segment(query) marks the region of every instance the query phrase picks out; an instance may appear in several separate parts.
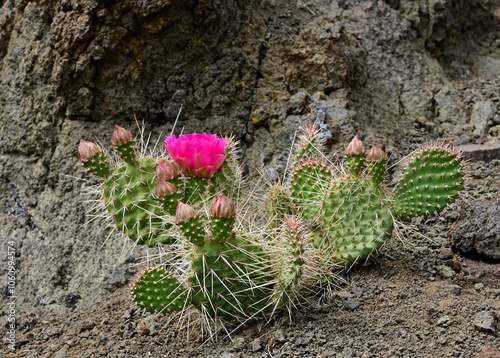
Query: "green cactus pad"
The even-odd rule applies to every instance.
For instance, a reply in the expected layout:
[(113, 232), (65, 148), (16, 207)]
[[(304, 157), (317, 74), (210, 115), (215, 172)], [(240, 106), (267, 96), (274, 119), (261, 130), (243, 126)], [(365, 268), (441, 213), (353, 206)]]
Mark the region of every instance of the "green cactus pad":
[(210, 217), (210, 224), (212, 231), (213, 238), (221, 243), (222, 243), (228, 238), (234, 235), (232, 232), (235, 221), (235, 217), (220, 217), (222, 218), (214, 217)]
[(371, 161), (367, 162), (369, 170), (370, 175), (372, 178), (373, 183), (376, 185), (380, 185), (383, 181), (385, 177), (387, 160), (383, 159), (384, 160), (376, 161)]
[(92, 174), (98, 177), (104, 178), (108, 176), (109, 172), (109, 164), (106, 156), (103, 152), (99, 152), (85, 160), (82, 159), (82, 165)]
[(292, 196), (295, 204), (307, 220), (313, 220), (317, 218), (318, 210), (322, 207), (318, 204), (324, 199), (324, 195), (330, 184), (333, 178), (332, 171), (329, 165), (319, 160), (307, 160), (301, 163), (293, 170), (290, 181)]
[(361, 154), (353, 155), (346, 155), (346, 159), (349, 171), (354, 177), (359, 177), (363, 171), (365, 167), (366, 157), (366, 153), (359, 153)]
[(214, 241), (207, 241), (201, 246), (197, 247), (193, 255), (193, 265), (194, 275), (189, 278), (192, 291), (192, 302), (201, 312), (213, 318), (220, 317), (226, 320), (234, 320), (243, 321), (250, 317), (263, 314), (267, 306), (268, 287), (266, 287), (271, 279), (270, 275), (262, 265), (268, 260), (258, 247), (251, 244), (237, 236), (233, 236), (221, 243)]
[(289, 219), (284, 223), (285, 245), (285, 251), (281, 257), (281, 266), (275, 287), (275, 291), (279, 296), (283, 304), (290, 293), (298, 283), (303, 273), (303, 266), (305, 262), (303, 257), (305, 249), (304, 246), (304, 236), (303, 229), (297, 220), (293, 219)]
[(393, 223), (388, 201), (381, 188), (373, 184), (370, 179), (358, 178), (335, 182), (325, 201), (323, 221), (322, 225), (325, 233), (322, 241), (316, 244), (332, 254), (332, 262), (347, 266), (366, 258), (373, 252), (381, 248), (385, 241), (391, 237), (393, 228)]
[(463, 189), (463, 178), (464, 174), (460, 155), (454, 151), (446, 147), (438, 146), (432, 146), (417, 151), (412, 159), (404, 170), (403, 176), (401, 180), (397, 185), (394, 197), (394, 212), (401, 217), (406, 218), (432, 214), (432, 213), (442, 211), (448, 204), (453, 203), (456, 199), (460, 190)]
[(293, 159), (293, 165), (296, 166), (305, 161), (311, 159), (316, 159), (320, 150), (324, 146), (324, 141), (321, 137), (319, 132), (320, 131), (313, 127), (309, 127), (304, 129), (304, 133), (300, 136), (298, 142)]
[(154, 246), (159, 242), (167, 244), (171, 244), (174, 240), (167, 230), (172, 226), (161, 219), (164, 214), (154, 196), (156, 185), (156, 164), (154, 159), (140, 159), (137, 163), (131, 164), (126, 163), (114, 170), (103, 184), (104, 193), (103, 198), (108, 210), (114, 217), (117, 227), (130, 237), (135, 242), (142, 245)]
[(161, 267), (148, 267), (138, 274), (131, 286), (131, 290), (132, 300), (140, 307), (151, 313), (168, 313), (183, 310), (186, 306), (189, 299), (188, 290), (183, 287), (173, 275)]
[(134, 141), (130, 141), (130, 142), (120, 145), (115, 146), (115, 149), (123, 161), (129, 164), (133, 164), (137, 162), (136, 155), (136, 142)]
[(198, 216), (196, 217), (192, 217), (185, 221), (178, 221), (176, 224), (180, 229), (183, 235), (191, 244), (196, 245), (201, 245), (205, 242), (205, 238), (206, 234), (203, 227), (203, 220)]
[(179, 200), (181, 199), (181, 195), (177, 194), (179, 193), (175, 193), (170, 195), (159, 198), (157, 198), (163, 210), (170, 215), (174, 217), (175, 217), (176, 211), (178, 204)]

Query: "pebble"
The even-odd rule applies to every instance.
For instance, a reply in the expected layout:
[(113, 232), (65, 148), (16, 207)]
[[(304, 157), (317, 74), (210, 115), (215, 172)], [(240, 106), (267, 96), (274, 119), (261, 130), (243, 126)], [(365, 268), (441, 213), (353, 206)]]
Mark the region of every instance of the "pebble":
[(484, 284), (482, 283), (476, 283), (474, 286), (475, 290), (479, 292), (481, 292), (484, 288)]
[(444, 315), (437, 321), (437, 325), (443, 326), (446, 327), (448, 326), (451, 320), (449, 315)]
[(437, 268), (437, 270), (440, 276), (444, 278), (451, 279), (453, 279), (456, 275), (456, 274), (453, 269), (447, 266), (443, 265), (438, 265)]
[(260, 339), (256, 339), (250, 343), (249, 346), (249, 350), (255, 352), (261, 349), (262, 347), (262, 343)]
[(492, 312), (488, 311), (481, 311), (476, 314), (476, 316), (474, 320), (474, 325), (477, 329), (494, 333), (496, 332), (496, 318)]

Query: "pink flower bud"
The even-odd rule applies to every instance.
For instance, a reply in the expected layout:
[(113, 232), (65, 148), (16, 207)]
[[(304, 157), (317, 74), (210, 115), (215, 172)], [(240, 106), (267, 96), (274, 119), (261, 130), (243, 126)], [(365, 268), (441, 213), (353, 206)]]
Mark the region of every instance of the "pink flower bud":
[(209, 213), (211, 217), (224, 217), (228, 218), (233, 217), (236, 215), (234, 204), (221, 192), (217, 197), (212, 203), (210, 208)]
[(387, 154), (379, 147), (374, 143), (368, 154), (366, 158), (367, 161), (375, 162), (379, 162), (383, 160), (387, 160)]
[(160, 178), (159, 178), (157, 182), (156, 191), (156, 197), (158, 198), (162, 198), (177, 193), (177, 189), (176, 186), (169, 182)]
[(115, 129), (113, 134), (112, 143), (115, 146), (119, 146), (127, 143), (133, 140), (132, 135), (129, 131), (117, 125), (115, 125)]
[(364, 146), (358, 136), (356, 135), (349, 144), (346, 149), (346, 154), (349, 155), (353, 156), (354, 155), (358, 155), (362, 153), (366, 153), (365, 147)]
[(159, 160), (156, 171), (158, 178), (166, 180), (172, 180), (178, 177), (178, 169), (172, 164), (167, 161), (162, 159), (163, 160)]
[(82, 139), (79, 144), (78, 150), (78, 154), (79, 156), (82, 161), (87, 161), (87, 159), (102, 151), (100, 147), (89, 141), (86, 141)]
[(191, 218), (196, 217), (197, 217), (197, 213), (194, 208), (187, 204), (185, 204), (181, 202), (179, 202), (177, 207), (176, 214), (176, 222), (185, 222)]

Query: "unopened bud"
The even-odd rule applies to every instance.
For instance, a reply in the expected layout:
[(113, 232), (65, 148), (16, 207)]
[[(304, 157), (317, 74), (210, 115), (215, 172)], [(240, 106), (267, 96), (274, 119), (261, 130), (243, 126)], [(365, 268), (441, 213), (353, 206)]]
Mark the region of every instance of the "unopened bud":
[(367, 161), (372, 162), (380, 162), (383, 160), (387, 160), (387, 154), (379, 147), (374, 143), (368, 154), (366, 158)]
[(178, 177), (178, 170), (174, 165), (167, 161), (162, 159), (163, 160), (159, 160), (156, 171), (158, 178), (166, 180), (172, 180)]
[(236, 213), (234, 205), (222, 192), (217, 197), (212, 203), (210, 208), (209, 213), (211, 217), (225, 217), (227, 218), (234, 217)]
[(115, 129), (113, 134), (112, 143), (115, 146), (119, 146), (130, 142), (133, 140), (132, 135), (129, 131), (117, 125), (115, 125)]
[(157, 182), (156, 191), (156, 197), (158, 198), (162, 198), (177, 193), (177, 189), (176, 186), (169, 182), (160, 178), (159, 178)]
[(78, 150), (78, 154), (81, 160), (86, 162), (88, 158), (91, 157), (100, 152), (102, 152), (101, 148), (95, 144), (89, 141), (86, 141), (82, 139), (79, 144)]
[(346, 149), (346, 154), (349, 155), (353, 156), (354, 155), (358, 155), (362, 153), (366, 153), (365, 147), (357, 135), (356, 135), (349, 144)]
[(196, 217), (197, 217), (197, 213), (195, 209), (191, 206), (190, 205), (179, 202), (177, 207), (176, 214), (176, 222), (185, 222), (191, 218)]

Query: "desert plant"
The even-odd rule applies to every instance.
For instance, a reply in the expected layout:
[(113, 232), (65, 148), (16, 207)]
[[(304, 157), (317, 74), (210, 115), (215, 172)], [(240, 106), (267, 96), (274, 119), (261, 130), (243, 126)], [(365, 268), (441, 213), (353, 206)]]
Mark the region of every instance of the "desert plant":
[(239, 215), (248, 201), (241, 200), (241, 175), (236, 163), (233, 140), (195, 134), (167, 137), (164, 146), (170, 158), (139, 158), (131, 134), (117, 126), (112, 141), (123, 163), (112, 170), (101, 148), (82, 139), (78, 153), (84, 166), (93, 174), (104, 179), (101, 185), (104, 203), (119, 228), (138, 244), (168, 246), (178, 259), (163, 266), (146, 267), (130, 285), (133, 301), (148, 312), (185, 312), (190, 305), (197, 308), (206, 322), (234, 321), (243, 322), (257, 316), (266, 316), (283, 307), (291, 307), (316, 286), (336, 284), (338, 270), (365, 260), (384, 245), (393, 234), (395, 217), (407, 218), (439, 212), (455, 200), (463, 185), (462, 158), (456, 151), (444, 146), (432, 146), (421, 148), (412, 155), (393, 193), (384, 183), (387, 155), (376, 144), (367, 154), (359, 138), (355, 137), (345, 151), (348, 170), (328, 164), (320, 150), (322, 143), (320, 133), (311, 127), (305, 130), (294, 153), (288, 181), (272, 187), (263, 202), (249, 196), (252, 207), (264, 209), (261, 216)]

